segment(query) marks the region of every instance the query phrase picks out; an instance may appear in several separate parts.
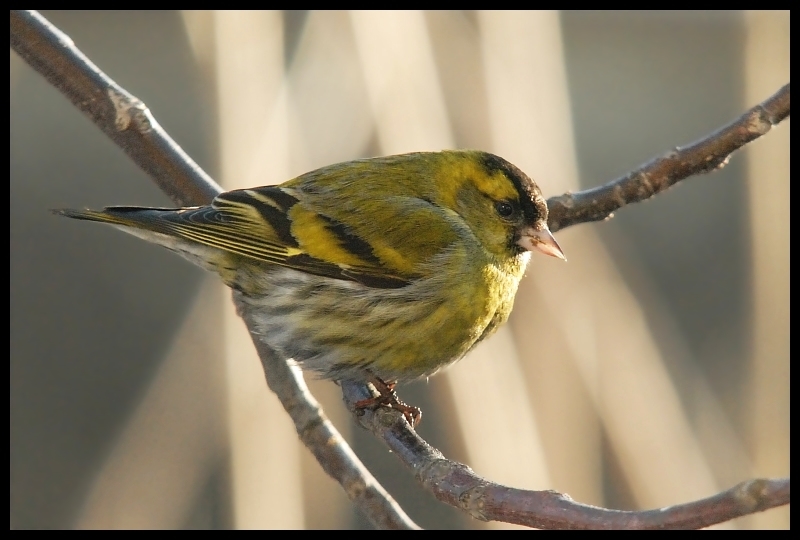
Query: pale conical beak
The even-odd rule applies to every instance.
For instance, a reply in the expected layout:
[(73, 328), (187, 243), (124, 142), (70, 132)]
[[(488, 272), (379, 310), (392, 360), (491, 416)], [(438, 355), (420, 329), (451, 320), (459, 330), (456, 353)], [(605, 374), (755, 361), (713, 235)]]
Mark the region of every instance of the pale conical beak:
[(547, 227), (537, 230), (531, 228), (524, 230), (520, 238), (517, 243), (524, 248), (530, 251), (535, 250), (547, 255), (559, 258), (565, 261), (567, 260), (561, 248)]

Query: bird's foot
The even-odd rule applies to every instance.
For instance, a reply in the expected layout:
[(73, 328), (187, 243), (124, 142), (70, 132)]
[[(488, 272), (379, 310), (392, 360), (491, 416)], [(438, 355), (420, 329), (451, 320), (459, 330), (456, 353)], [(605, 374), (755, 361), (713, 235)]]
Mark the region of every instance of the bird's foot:
[(381, 406), (396, 409), (402, 413), (412, 428), (415, 428), (421, 421), (422, 414), (420, 409), (409, 405), (400, 400), (395, 390), (396, 382), (386, 382), (375, 376), (368, 380), (375, 388), (380, 395), (374, 397), (357, 401), (354, 406), (357, 409), (374, 409)]

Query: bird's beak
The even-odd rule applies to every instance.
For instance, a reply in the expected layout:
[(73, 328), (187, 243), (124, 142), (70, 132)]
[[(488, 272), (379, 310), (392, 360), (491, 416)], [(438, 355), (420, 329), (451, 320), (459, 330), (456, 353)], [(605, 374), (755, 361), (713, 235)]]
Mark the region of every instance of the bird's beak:
[(535, 250), (547, 255), (559, 258), (565, 261), (567, 260), (561, 248), (547, 227), (537, 230), (531, 227), (522, 231), (522, 234), (517, 243), (524, 248), (530, 251)]

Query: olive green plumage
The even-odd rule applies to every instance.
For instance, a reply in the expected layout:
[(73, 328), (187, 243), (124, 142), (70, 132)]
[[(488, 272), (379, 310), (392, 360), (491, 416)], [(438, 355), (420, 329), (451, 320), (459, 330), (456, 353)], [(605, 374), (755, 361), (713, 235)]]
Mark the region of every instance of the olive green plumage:
[(237, 289), (254, 309), (258, 335), (280, 353), (327, 378), (362, 380), (375, 376), (387, 381), (403, 381), (430, 375), (460, 358), (507, 319), (532, 249), (564, 258), (547, 228), (547, 206), (537, 185), (518, 169), (498, 156), (478, 151), (445, 151), (364, 159), (323, 167), (280, 185), (224, 192), (208, 206), (179, 209), (112, 207), (99, 211), (58, 210), (60, 214), (74, 218), (104, 222), (175, 251), (204, 268), (217, 272), (230, 287)]

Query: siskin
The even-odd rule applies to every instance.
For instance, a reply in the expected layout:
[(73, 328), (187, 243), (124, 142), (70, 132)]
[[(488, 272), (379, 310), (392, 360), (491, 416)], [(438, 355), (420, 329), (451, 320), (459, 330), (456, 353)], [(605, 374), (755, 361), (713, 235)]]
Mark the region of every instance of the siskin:
[(103, 210), (55, 210), (59, 214), (73, 218), (103, 222), (174, 251), (198, 265), (216, 273), (250, 305), (259, 337), (278, 353), (327, 379), (372, 382), (380, 396), (357, 403), (357, 407), (384, 405), (401, 409), (412, 426), (420, 420), (420, 410), (400, 402), (394, 392), (395, 383), (426, 377), (455, 362), (507, 320), (532, 250), (566, 259), (547, 226), (548, 208), (538, 186), (515, 166), (498, 156), (478, 150), (416, 153), (351, 161), (320, 168), (280, 185), (230, 191), (217, 196), (210, 205), (176, 209), (109, 206)]

